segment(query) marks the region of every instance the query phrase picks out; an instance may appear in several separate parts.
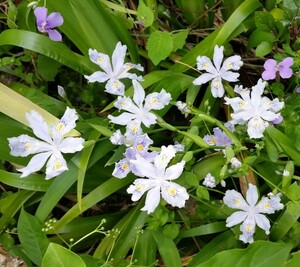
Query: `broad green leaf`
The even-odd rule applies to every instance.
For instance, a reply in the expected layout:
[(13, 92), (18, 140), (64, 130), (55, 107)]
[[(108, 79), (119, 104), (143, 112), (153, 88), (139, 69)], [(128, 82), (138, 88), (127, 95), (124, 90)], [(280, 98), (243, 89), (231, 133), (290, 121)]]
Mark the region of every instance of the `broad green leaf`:
[(31, 197), (36, 193), (34, 192), (25, 190), (21, 190), (21, 191), (16, 192), (6, 196), (2, 196), (4, 197), (0, 199), (0, 208), (1, 212), (0, 223), (0, 231), (4, 229), (5, 227), (11, 223), (11, 221), (15, 215), (28, 200)]
[(282, 240), (282, 239), (293, 226), (296, 223), (300, 216), (300, 203), (298, 202), (289, 202), (286, 206), (286, 208), (284, 212), (277, 222), (274, 225), (271, 230), (270, 237), (272, 240), (277, 241)]
[(68, 162), (68, 166), (69, 170), (64, 172), (59, 176), (54, 178), (54, 180), (51, 185), (46, 192), (36, 211), (35, 216), (41, 221), (45, 221), (48, 216), (59, 201), (63, 196), (75, 182), (78, 176), (78, 170), (80, 155), (80, 153), (78, 153)]
[(171, 35), (173, 42), (173, 51), (177, 51), (178, 49), (182, 49), (184, 47), (186, 39), (188, 36), (189, 31), (187, 30), (182, 30), (182, 31), (171, 33)]
[(54, 81), (55, 77), (57, 74), (61, 65), (58, 61), (52, 59), (41, 54), (38, 56), (37, 63), (37, 70), (39, 74), (44, 80), (49, 81)]
[(272, 33), (264, 31), (260, 29), (255, 29), (251, 34), (249, 38), (247, 46), (249, 47), (247, 48), (252, 48), (256, 47), (262, 43), (262, 42), (266, 41), (271, 42), (271, 43), (275, 41), (275, 37)]
[(292, 258), (286, 262), (286, 263), (285, 267), (297, 267), (299, 266), (300, 258), (300, 251), (296, 251), (298, 252), (292, 253)]
[(86, 267), (86, 265), (82, 259), (75, 253), (65, 248), (60, 245), (54, 243), (50, 243), (42, 261), (42, 267), (65, 267), (67, 266)]
[(179, 252), (174, 242), (170, 239), (164, 236), (160, 231), (157, 231), (153, 233), (153, 235), (159, 252), (166, 267), (181, 267), (182, 265), (180, 257)]
[[(83, 186), (85, 178), (86, 171), (87, 171), (89, 160), (91, 156), (95, 144), (92, 145), (86, 148), (82, 151), (80, 161), (78, 170), (77, 189), (77, 197), (79, 208), (81, 208), (81, 202), (82, 198)], [(89, 137), (88, 141), (89, 140), (93, 141), (98, 139), (101, 134), (98, 131), (94, 130)]]
[(173, 50), (173, 41), (171, 35), (167, 32), (155, 31), (150, 34), (146, 48), (148, 52), (148, 55), (152, 62), (156, 65), (162, 60), (163, 60), (169, 56)]
[(295, 165), (300, 166), (300, 152), (295, 149), (294, 145), (287, 136), (278, 130), (274, 127), (269, 127), (266, 129), (266, 133), (272, 138), (274, 142), (278, 143), (285, 153), (294, 160)]
[[(114, 264), (118, 265), (118, 263), (124, 259), (139, 237), (139, 233), (143, 226), (148, 215), (146, 212), (141, 212), (141, 208), (144, 203), (141, 200), (137, 205), (124, 216), (113, 228), (110, 235), (104, 238), (96, 249), (93, 257), (100, 258), (106, 258), (109, 254), (114, 260)], [(116, 233), (116, 229), (120, 233), (118, 234)]]
[[(120, 40), (127, 45), (132, 62), (138, 62), (138, 55), (136, 45), (126, 28), (121, 18), (121, 20), (109, 9), (101, 3), (103, 1), (95, 0), (84, 1), (80, 0), (73, 0), (65, 1), (47, 0), (47, 6), (51, 12), (60, 10), (59, 11), (64, 18), (64, 24), (59, 28), (75, 45), (87, 58), (89, 48), (96, 49), (100, 52), (111, 55), (115, 47), (116, 43)], [(97, 71), (97, 66), (92, 63), (92, 64)]]
[(206, 200), (210, 200), (210, 198), (209, 193), (207, 188), (203, 186), (198, 186), (196, 192), (196, 193), (198, 197)]
[(256, 56), (261, 57), (262, 57), (268, 54), (272, 51), (273, 47), (273, 43), (272, 43), (268, 41), (264, 41), (260, 43), (257, 47), (255, 51)]
[(225, 225), (225, 222), (213, 222), (215, 223), (204, 224), (206, 225), (201, 225), (197, 227), (185, 230), (180, 232), (178, 239), (190, 237), (199, 236), (217, 233), (220, 232), (222, 232), (228, 229)]
[(44, 192), (48, 189), (52, 182), (52, 180), (45, 180), (43, 175), (37, 174), (33, 174), (25, 178), (20, 178), (20, 174), (13, 173), (7, 172), (3, 170), (0, 170), (0, 181), (5, 184), (12, 186), (19, 189), (24, 189), (34, 191), (39, 191)]
[(252, 267), (263, 267), (267, 266), (278, 267), (283, 267), (286, 260), (292, 247), (292, 244), (279, 243), (275, 243), (264, 241), (256, 241), (248, 246), (248, 248), (244, 249), (234, 249), (225, 251), (218, 253), (213, 257), (209, 260), (197, 266), (200, 267), (220, 267), (218, 266), (227, 267), (233, 267), (231, 266), (239, 267), (243, 267), (247, 266)]
[(155, 262), (157, 257), (156, 252), (156, 243), (153, 236), (153, 231), (145, 229), (140, 235), (139, 235), (136, 247), (134, 253), (134, 260), (136, 260), (136, 264), (140, 266), (150, 266)]
[(202, 248), (199, 253), (197, 253), (188, 266), (189, 267), (199, 267), (201, 263), (205, 262), (210, 259), (218, 253), (224, 251), (234, 248), (238, 247), (239, 246), (239, 242), (235, 237), (232, 231), (230, 230), (229, 230), (221, 234), (216, 237)]
[(21, 244), (26, 253), (30, 258), (36, 265), (41, 266), (42, 260), (43, 257), (49, 244), (49, 242), (44, 232), (42, 232), (42, 227), (40, 223), (37, 218), (31, 215), (22, 209), (21, 212), (18, 223), (18, 236), (21, 242)]
[(154, 16), (153, 11), (147, 6), (145, 4), (143, 1), (144, 0), (140, 0), (139, 3), (137, 13), (137, 17), (138, 21), (142, 21), (144, 24), (142, 25), (146, 28), (152, 25), (153, 24)]
[[(83, 212), (88, 209), (94, 205), (98, 202), (104, 199), (108, 196), (115, 192), (129, 183), (131, 179), (125, 178), (123, 179), (111, 178), (96, 188), (88, 194), (83, 198), (81, 204), (81, 209), (78, 204), (74, 205), (56, 224), (55, 227), (57, 230), (74, 219)], [(43, 209), (39, 210), (39, 214), (43, 214), (43, 217), (47, 214), (41, 211)]]
[(0, 46), (6, 45), (10, 45), (22, 47), (44, 55), (52, 59), (57, 61), (62, 64), (81, 73), (86, 74), (97, 70), (97, 66), (91, 62), (88, 58), (73, 52), (64, 44), (59, 42), (55, 42), (49, 39), (48, 37), (41, 34), (31, 32), (22, 30), (11, 29), (1, 32), (0, 37)]
[(257, 28), (263, 31), (270, 32), (275, 26), (275, 22), (274, 18), (269, 12), (265, 11), (256, 11), (255, 14), (255, 23)]

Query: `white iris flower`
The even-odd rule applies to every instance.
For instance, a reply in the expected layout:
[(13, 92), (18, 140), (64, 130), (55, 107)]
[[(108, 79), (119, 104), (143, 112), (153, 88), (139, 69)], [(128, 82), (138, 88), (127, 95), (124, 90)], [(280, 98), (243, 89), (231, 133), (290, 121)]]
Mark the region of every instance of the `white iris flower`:
[(278, 97), (271, 101), (268, 97), (262, 96), (266, 83), (259, 79), (257, 85), (253, 86), (251, 91), (248, 89), (243, 89), (242, 86), (236, 86), (234, 91), (242, 97), (229, 98), (225, 97), (224, 99), (226, 100), (225, 104), (231, 105), (234, 113), (231, 114), (233, 124), (248, 124), (247, 132), (250, 138), (261, 138), (265, 129), (269, 124), (280, 116), (280, 113), (276, 113), (283, 108), (285, 102), (279, 102)]
[(119, 97), (117, 101), (113, 105), (120, 110), (124, 110), (127, 111), (116, 117), (109, 115), (108, 117), (112, 123), (123, 125), (138, 125), (140, 126), (142, 122), (146, 127), (150, 127), (150, 125), (155, 124), (157, 119), (156, 115), (150, 112), (150, 110), (159, 110), (163, 108), (168, 104), (171, 99), (171, 95), (163, 89), (160, 93), (155, 92), (150, 94), (145, 97), (145, 92), (142, 86), (135, 80), (132, 80), (134, 89), (133, 101), (128, 97)]
[(258, 196), (257, 189), (255, 185), (250, 184), (246, 194), (246, 202), (240, 193), (234, 190), (227, 190), (223, 199), (224, 203), (231, 208), (240, 210), (233, 213), (226, 221), (226, 226), (231, 227), (240, 223), (242, 223), (240, 229), (243, 234), (238, 238), (242, 241), (246, 243), (252, 243), (256, 225), (260, 228), (264, 230), (266, 234), (269, 234), (270, 227), (270, 223), (266, 216), (261, 213), (269, 214), (273, 214), (278, 210), (283, 209), (283, 205), (280, 201), (280, 194), (274, 195), (272, 193), (268, 194), (268, 197), (263, 197), (257, 204)]
[(132, 69), (137, 69), (143, 72), (144, 68), (140, 64), (124, 63), (127, 47), (126, 45), (122, 45), (121, 42), (118, 42), (114, 51), (112, 55), (112, 63), (108, 55), (101, 53), (94, 49), (89, 49), (89, 56), (91, 61), (99, 66), (104, 71), (95, 71), (91, 76), (85, 75), (85, 78), (90, 82), (98, 82), (102, 83), (107, 81), (105, 88), (106, 88), (105, 92), (116, 95), (124, 95), (125, 85), (119, 79), (127, 78), (131, 79), (142, 80), (142, 77), (135, 74), (128, 72)]
[(211, 80), (212, 80), (211, 85), (211, 90), (213, 97), (217, 98), (218, 97), (222, 98), (225, 92), (223, 87), (222, 80), (225, 80), (230, 82), (234, 82), (238, 81), (239, 73), (233, 72), (229, 70), (235, 70), (235, 71), (239, 70), (243, 63), (240, 56), (237, 55), (229, 57), (222, 63), (223, 59), (223, 52), (224, 48), (223, 46), (219, 47), (216, 45), (214, 48), (213, 62), (206, 56), (197, 56), (197, 70), (204, 71), (208, 72), (201, 75), (193, 81), (193, 84), (198, 85), (204, 84)]
[(141, 209), (148, 212), (148, 214), (153, 212), (159, 204), (161, 196), (166, 202), (175, 207), (181, 208), (185, 205), (185, 201), (189, 198), (189, 196), (185, 188), (171, 181), (178, 178), (183, 172), (185, 162), (183, 161), (169, 167), (167, 167), (170, 161), (175, 155), (176, 151), (173, 146), (169, 145), (168, 147), (162, 146), (161, 152), (156, 156), (152, 162), (142, 157), (141, 155), (137, 154), (135, 160), (129, 160), (132, 167), (132, 172), (139, 177), (146, 177), (144, 178), (136, 179), (132, 185), (127, 190), (128, 194), (132, 194), (132, 201), (138, 201), (146, 191), (147, 193), (145, 204), (145, 206)]
[(40, 170), (48, 160), (46, 167), (46, 180), (57, 176), (68, 169), (67, 164), (61, 153), (73, 153), (82, 150), (84, 139), (79, 137), (65, 137), (63, 136), (76, 127), (75, 121), (79, 118), (74, 109), (67, 108), (61, 120), (56, 124), (50, 127), (47, 124), (39, 113), (33, 110), (29, 113), (26, 113), (26, 117), (33, 132), (39, 139), (24, 134), (17, 137), (8, 138), (9, 144), (11, 150), (10, 155), (25, 157), (32, 154), (36, 154), (29, 162), (27, 166), (17, 170), (23, 173), (20, 177), (25, 177)]

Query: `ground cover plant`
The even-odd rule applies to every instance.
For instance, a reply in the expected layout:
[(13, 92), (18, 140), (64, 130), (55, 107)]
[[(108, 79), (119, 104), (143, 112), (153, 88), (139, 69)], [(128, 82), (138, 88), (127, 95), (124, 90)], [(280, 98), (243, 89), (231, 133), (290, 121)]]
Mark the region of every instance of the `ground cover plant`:
[(300, 4), (299, 0), (233, 0), (194, 0), (190, 1), (148, 0), (133, 1), (79, 0), (15, 1), (7, 0), (0, 3), (0, 159), (0, 223), (1, 265), (14, 262), (15, 266), (210, 266), (298, 266), (300, 259), (299, 249), (300, 241), (300, 188), (299, 184), (300, 148), (300, 85), (299, 80)]

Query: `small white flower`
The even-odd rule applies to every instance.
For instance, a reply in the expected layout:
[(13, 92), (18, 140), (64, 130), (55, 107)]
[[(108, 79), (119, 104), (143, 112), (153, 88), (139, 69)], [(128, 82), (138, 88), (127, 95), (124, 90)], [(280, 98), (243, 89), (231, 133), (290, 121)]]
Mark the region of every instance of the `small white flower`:
[(242, 163), (235, 157), (234, 157), (230, 160), (231, 166), (232, 169), (237, 169), (241, 167)]
[(171, 181), (178, 178), (182, 173), (184, 168), (185, 162), (183, 161), (169, 167), (167, 167), (170, 161), (175, 155), (176, 151), (172, 145), (167, 147), (163, 146), (160, 153), (151, 162), (144, 158), (138, 154), (136, 156), (136, 160), (130, 160), (130, 162), (133, 167), (132, 172), (139, 177), (144, 177), (146, 178), (136, 179), (132, 185), (127, 190), (128, 194), (132, 194), (132, 201), (138, 201), (146, 191), (147, 193), (145, 206), (141, 209), (149, 213), (153, 212), (160, 202), (160, 195), (170, 205), (181, 208), (185, 205), (185, 201), (189, 198), (189, 196), (185, 188)]
[(150, 125), (155, 124), (157, 119), (156, 115), (150, 112), (150, 110), (159, 110), (169, 103), (171, 99), (171, 95), (163, 89), (160, 93), (152, 93), (145, 97), (145, 92), (142, 86), (135, 80), (132, 80), (134, 89), (133, 101), (128, 97), (119, 97), (114, 106), (120, 110), (124, 110), (127, 111), (116, 117), (109, 115), (108, 117), (112, 123), (123, 125), (131, 125), (135, 124), (140, 126), (143, 123), (146, 127), (150, 127)]
[(187, 108), (187, 104), (182, 102), (183, 101), (178, 101), (177, 100), (176, 105), (179, 111), (181, 111), (181, 113), (185, 115), (186, 118), (188, 115), (191, 111)]
[(214, 48), (213, 63), (208, 57), (204, 56), (197, 56), (197, 69), (201, 71), (204, 70), (208, 72), (201, 75), (192, 82), (196, 85), (200, 85), (206, 83), (212, 79), (211, 86), (211, 90), (213, 97), (223, 97), (225, 91), (221, 80), (225, 80), (230, 82), (234, 82), (238, 81), (239, 74), (235, 72), (229, 70), (235, 70), (235, 71), (239, 70), (243, 63), (240, 56), (235, 55), (228, 58), (222, 64), (223, 58), (223, 52), (224, 48), (223, 46), (219, 47), (216, 45)]
[(272, 214), (278, 210), (283, 209), (283, 205), (280, 201), (280, 194), (275, 195), (271, 194), (268, 194), (268, 197), (263, 197), (257, 204), (258, 196), (257, 189), (255, 185), (250, 184), (246, 194), (246, 202), (240, 193), (234, 190), (227, 190), (223, 199), (224, 203), (231, 208), (240, 210), (233, 213), (226, 221), (226, 225), (228, 228), (241, 223), (240, 230), (242, 231), (242, 235), (240, 235), (240, 240), (246, 243), (252, 243), (256, 225), (260, 228), (264, 230), (266, 234), (269, 234), (270, 227), (270, 223), (266, 216), (261, 213)]
[(116, 95), (124, 95), (125, 86), (119, 79), (127, 78), (131, 79), (142, 80), (142, 77), (128, 72), (132, 69), (137, 69), (143, 71), (143, 67), (139, 64), (128, 63), (124, 63), (127, 47), (126, 45), (122, 45), (121, 42), (118, 42), (114, 51), (112, 55), (112, 63), (108, 55), (98, 52), (97, 50), (89, 49), (89, 56), (91, 61), (99, 66), (105, 72), (99, 71), (94, 72), (91, 76), (85, 75), (85, 78), (90, 82), (98, 82), (102, 83), (107, 81), (106, 88), (105, 92)]
[(250, 93), (250, 89), (244, 89), (240, 86), (241, 87), (235, 87), (235, 92), (239, 94), (242, 97), (229, 98), (225, 97), (225, 104), (230, 105), (232, 108), (234, 113), (231, 114), (233, 124), (248, 124), (247, 132), (250, 138), (261, 138), (266, 127), (268, 127), (269, 123), (276, 119), (280, 116), (280, 113), (276, 113), (284, 107), (284, 103), (279, 101), (276, 97), (272, 102), (268, 97), (262, 96), (266, 83), (260, 79), (255, 87), (254, 85)]
[(31, 154), (36, 154), (29, 162), (27, 166), (17, 170), (23, 173), (20, 177), (25, 177), (40, 170), (48, 159), (46, 166), (46, 180), (57, 176), (68, 169), (66, 162), (61, 153), (73, 153), (82, 150), (84, 139), (76, 137), (64, 137), (64, 135), (71, 131), (76, 126), (75, 122), (78, 118), (75, 110), (68, 108), (59, 122), (51, 127), (48, 126), (40, 114), (34, 110), (30, 113), (26, 113), (26, 117), (33, 132), (39, 139), (34, 138), (24, 134), (17, 137), (8, 138), (9, 144), (11, 151), (11, 155), (25, 157)]
[(63, 98), (64, 99), (68, 98), (67, 97), (66, 93), (63, 87), (59, 85), (58, 84), (58, 88), (57, 86), (59, 96)]
[(215, 177), (210, 174), (212, 173), (208, 173), (205, 177), (203, 182), (202, 184), (207, 187), (212, 188), (216, 187), (216, 182)]
[(283, 176), (288, 177), (290, 174), (291, 173), (287, 170), (284, 170), (283, 172)]
[(120, 130), (118, 129), (117, 131), (113, 133), (111, 137), (109, 138), (112, 144), (116, 145), (120, 145), (124, 144), (125, 138), (122, 134)]

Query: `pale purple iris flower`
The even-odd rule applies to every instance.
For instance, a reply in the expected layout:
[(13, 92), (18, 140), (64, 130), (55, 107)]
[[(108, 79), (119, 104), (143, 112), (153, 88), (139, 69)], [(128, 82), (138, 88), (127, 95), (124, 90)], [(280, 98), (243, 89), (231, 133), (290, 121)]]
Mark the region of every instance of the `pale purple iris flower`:
[(300, 88), (299, 86), (296, 90), (296, 93), (300, 93)]
[(48, 11), (48, 9), (44, 7), (38, 7), (34, 9), (34, 13), (36, 17), (36, 20), (38, 31), (42, 33), (46, 33), (48, 34), (50, 39), (54, 41), (62, 41), (62, 37), (60, 33), (56, 30), (53, 28), (55, 28), (62, 25), (64, 21), (63, 18), (59, 12), (55, 12), (51, 13), (47, 17)]
[(279, 210), (283, 209), (284, 207), (282, 203), (280, 203), (280, 193), (275, 195), (271, 193), (268, 194), (268, 197), (264, 197), (258, 202), (259, 196), (258, 198), (257, 186), (250, 184), (246, 194), (246, 201), (240, 193), (234, 190), (227, 190), (223, 199), (224, 204), (233, 209), (239, 209), (226, 219), (226, 226), (229, 227), (242, 223), (240, 227), (242, 233), (239, 238), (239, 239), (245, 243), (251, 243), (254, 241), (253, 236), (255, 232), (256, 225), (260, 228), (264, 230), (268, 236), (270, 228), (270, 223), (268, 219), (264, 214), (272, 214)]
[(138, 136), (132, 145), (132, 146), (127, 148), (125, 154), (125, 158), (124, 158), (115, 164), (115, 168), (112, 174), (114, 176), (118, 178), (124, 178), (132, 171), (132, 167), (130, 163), (130, 160), (135, 160), (137, 154), (141, 155), (144, 158), (152, 162), (154, 158), (157, 154), (157, 152), (148, 152), (148, 150), (149, 146), (154, 143), (153, 142), (146, 133), (142, 135)]
[(277, 62), (273, 59), (268, 59), (264, 64), (264, 71), (262, 74), (262, 78), (265, 80), (272, 80), (276, 78), (276, 75), (278, 71), (279, 76), (284, 79), (287, 79), (291, 77), (293, 73), (292, 69), (290, 68), (294, 63), (294, 62), (293, 58), (289, 57), (286, 58), (277, 64)]
[[(226, 147), (227, 146), (231, 146), (232, 142), (232, 141), (226, 134), (226, 133), (222, 131), (219, 127), (215, 127), (213, 130), (214, 135), (205, 135), (203, 138), (205, 142), (209, 145), (214, 146), (222, 146)], [(216, 149), (214, 150), (218, 150), (220, 149)]]

